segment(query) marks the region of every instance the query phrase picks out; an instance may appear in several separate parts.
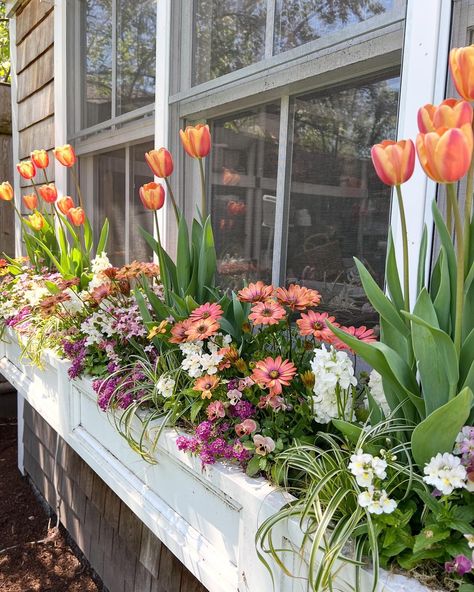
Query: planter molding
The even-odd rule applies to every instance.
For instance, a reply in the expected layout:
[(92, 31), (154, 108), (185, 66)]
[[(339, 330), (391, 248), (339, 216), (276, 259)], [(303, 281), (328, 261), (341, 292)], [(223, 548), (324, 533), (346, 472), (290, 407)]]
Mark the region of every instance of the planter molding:
[[(289, 578), (276, 567), (274, 589), (268, 572), (257, 557), (254, 541), (257, 526), (292, 498), (262, 478), (249, 478), (238, 468), (218, 463), (202, 470), (200, 460), (177, 450), (175, 442), (179, 432), (172, 429), (165, 430), (159, 441), (156, 452), (157, 465), (148, 463), (132, 450), (116, 430), (107, 415), (99, 410), (89, 379), (70, 381), (67, 372), (69, 363), (48, 352), (44, 354), (44, 369), (39, 369), (22, 359), (20, 347), (14, 333), (7, 333), (5, 342), (0, 342), (0, 371), (29, 403), (147, 526), (211, 592), (304, 592), (308, 589), (304, 580)], [(415, 581), (400, 575), (382, 573), (379, 592), (424, 592), (428, 589)], [(281, 548), (297, 547), (302, 535), (297, 523), (291, 523), (278, 536)], [(339, 573), (339, 588), (350, 590), (353, 573), (348, 564), (343, 564)], [(304, 574), (304, 567), (295, 555), (293, 571)], [(366, 582), (361, 585), (363, 590), (370, 590), (370, 576), (366, 573)]]

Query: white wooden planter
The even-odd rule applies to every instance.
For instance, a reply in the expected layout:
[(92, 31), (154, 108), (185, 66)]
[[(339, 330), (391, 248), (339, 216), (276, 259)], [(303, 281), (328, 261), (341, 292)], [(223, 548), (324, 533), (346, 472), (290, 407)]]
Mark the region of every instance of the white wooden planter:
[[(9, 342), (0, 344), (0, 371), (18, 391), (154, 533), (211, 592), (302, 592), (308, 590), (307, 583), (302, 579), (289, 578), (276, 568), (274, 587), (267, 571), (257, 557), (254, 541), (256, 529), (263, 520), (277, 511), (290, 497), (263, 479), (248, 478), (240, 469), (219, 463), (202, 470), (200, 461), (179, 451), (175, 443), (178, 433), (170, 428), (160, 438), (156, 454), (157, 464), (149, 464), (136, 454), (116, 431), (106, 415), (98, 407), (90, 381), (86, 379), (71, 381), (66, 373), (70, 364), (46, 352), (44, 358), (44, 369), (38, 369), (21, 359), (21, 350), (14, 336), (10, 335)], [(404, 576), (383, 573), (379, 592), (425, 592), (427, 588)], [(279, 533), (281, 547), (298, 546), (301, 533), (296, 523), (290, 523), (286, 531)], [(349, 565), (343, 564), (339, 573), (338, 590), (352, 590), (353, 574)], [(295, 557), (294, 571), (304, 574), (304, 564)], [(361, 585), (363, 590), (371, 590), (370, 575), (366, 573), (366, 583)]]

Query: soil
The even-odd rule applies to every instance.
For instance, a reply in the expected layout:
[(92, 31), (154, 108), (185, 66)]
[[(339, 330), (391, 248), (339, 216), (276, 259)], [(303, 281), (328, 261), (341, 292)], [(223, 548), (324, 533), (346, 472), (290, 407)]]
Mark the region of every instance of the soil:
[(99, 592), (104, 589), (92, 579), (92, 573), (86, 562), (75, 554), (67, 540), (67, 533), (62, 527), (56, 528), (55, 518), (50, 518), (36, 497), (27, 479), (20, 474), (17, 467), (17, 431), (16, 420), (0, 419), (0, 592)]

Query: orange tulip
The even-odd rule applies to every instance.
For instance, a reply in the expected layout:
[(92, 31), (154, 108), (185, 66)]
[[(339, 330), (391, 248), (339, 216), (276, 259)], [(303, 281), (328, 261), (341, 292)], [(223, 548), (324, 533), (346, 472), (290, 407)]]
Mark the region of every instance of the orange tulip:
[(473, 149), (473, 132), (470, 124), (465, 124), (460, 128), (447, 128), (443, 127), (426, 134), (421, 133), (417, 135), (416, 145), (419, 160), (425, 172), (430, 178), (439, 183), (451, 183), (459, 180), (466, 174), (471, 161)]
[(68, 167), (72, 167), (76, 161), (76, 156), (74, 150), (71, 145), (67, 144), (66, 145), (57, 147), (53, 150), (54, 155), (57, 160), (64, 166)]
[(467, 123), (472, 124), (473, 112), (472, 106), (467, 101), (450, 98), (442, 102), (438, 107), (428, 103), (418, 110), (418, 125), (420, 133), (427, 133), (432, 132), (441, 127), (460, 127)]
[(13, 189), (11, 185), (8, 181), (7, 181), (0, 183), (0, 199), (4, 201), (10, 201), (13, 199), (14, 195)]
[(50, 183), (51, 184), (42, 185), (38, 190), (43, 200), (48, 203), (54, 203), (57, 198), (57, 190), (54, 184)]
[(374, 145), (371, 150), (371, 155), (374, 166), (377, 173), (382, 182), (390, 186), (399, 185), (407, 181), (412, 176), (415, 162), (415, 149), (412, 140), (401, 140), (397, 142), (385, 139), (382, 143)]
[(449, 59), (451, 75), (455, 85), (456, 89), (461, 97), (468, 101), (474, 100), (474, 45), (460, 48), (453, 48), (450, 52)]
[(17, 164), (16, 166), (19, 173), (23, 178), (27, 179), (31, 179), (35, 176), (36, 172), (36, 170), (35, 166), (32, 161), (28, 160), (27, 161), (23, 161)]
[(145, 154), (145, 158), (154, 175), (160, 178), (167, 178), (172, 174), (174, 166), (172, 157), (169, 151), (163, 147), (158, 150), (152, 150)]
[(139, 191), (139, 195), (144, 207), (150, 210), (158, 210), (162, 208), (164, 204), (165, 198), (165, 190), (161, 185), (154, 182), (150, 182), (140, 187)]
[(27, 194), (29, 195), (24, 195), (22, 199), (25, 206), (27, 208), (31, 210), (35, 210), (37, 208), (38, 204), (38, 200), (36, 194)]
[(45, 221), (43, 217), (39, 212), (35, 212), (35, 213), (29, 216), (28, 219), (31, 226), (34, 230), (39, 231), (44, 227)]
[(48, 167), (49, 161), (49, 157), (47, 151), (42, 149), (43, 150), (34, 150), (31, 154), (31, 159), (37, 168), (44, 169)]
[(64, 196), (57, 200), (57, 206), (60, 211), (63, 215), (67, 215), (70, 209), (74, 208), (75, 206), (73, 199), (69, 196)]
[(183, 147), (189, 156), (200, 159), (205, 157), (209, 154), (211, 147), (211, 138), (208, 125), (202, 124), (198, 124), (195, 126), (187, 126), (185, 130), (180, 130), (180, 136)]
[(80, 226), (84, 224), (85, 220), (85, 214), (84, 210), (80, 207), (73, 207), (68, 210), (67, 215), (68, 219), (76, 226)]

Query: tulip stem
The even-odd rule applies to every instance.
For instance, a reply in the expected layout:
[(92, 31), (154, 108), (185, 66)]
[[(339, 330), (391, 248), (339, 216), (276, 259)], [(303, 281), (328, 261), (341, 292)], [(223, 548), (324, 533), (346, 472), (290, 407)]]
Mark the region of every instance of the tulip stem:
[(39, 205), (38, 209), (42, 214), (43, 208), (43, 200), (38, 191), (35, 183), (32, 178), (31, 181), (31, 183), (32, 185), (38, 200), (38, 205)]
[(176, 219), (177, 224), (179, 225), (179, 216), (180, 218), (179, 212), (172, 188), (170, 183), (167, 177), (164, 178), (168, 191), (169, 195), (171, 199)]
[(77, 192), (79, 203), (81, 208), (84, 209), (82, 195), (79, 183), (76, 172), (75, 171), (74, 166), (71, 167), (71, 172), (74, 180)]
[(41, 169), (43, 170), (43, 174), (45, 179), (46, 184), (50, 184), (49, 183), (47, 175), (46, 170), (45, 168)]
[(201, 211), (202, 221), (204, 225), (206, 217), (206, 193), (205, 178), (203, 162), (203, 158), (198, 158), (200, 172), (201, 184)]
[(464, 264), (465, 268), (464, 271), (465, 277), (469, 272), (469, 254), (471, 245), (470, 244), (471, 237), (470, 236), (470, 228), (472, 213), (473, 194), (474, 166), (474, 156), (471, 161), (467, 176), (464, 212), (464, 252), (465, 260)]
[(157, 211), (158, 210), (154, 210), (154, 214), (155, 222), (156, 227), (157, 241), (161, 247), (160, 231), (159, 228), (159, 223)]
[(463, 227), (456, 195), (455, 184), (451, 183), (447, 185), (447, 194), (454, 216), (456, 249), (457, 251), (457, 270), (455, 319), (454, 338), (454, 342), (456, 350), (459, 355), (461, 349), (462, 333), (462, 321), (464, 297), (464, 252)]
[(401, 224), (403, 252), (403, 272), (404, 294), (404, 303), (406, 312), (410, 312), (409, 280), (409, 265), (408, 240), (406, 218), (402, 196), (401, 185), (395, 185)]

